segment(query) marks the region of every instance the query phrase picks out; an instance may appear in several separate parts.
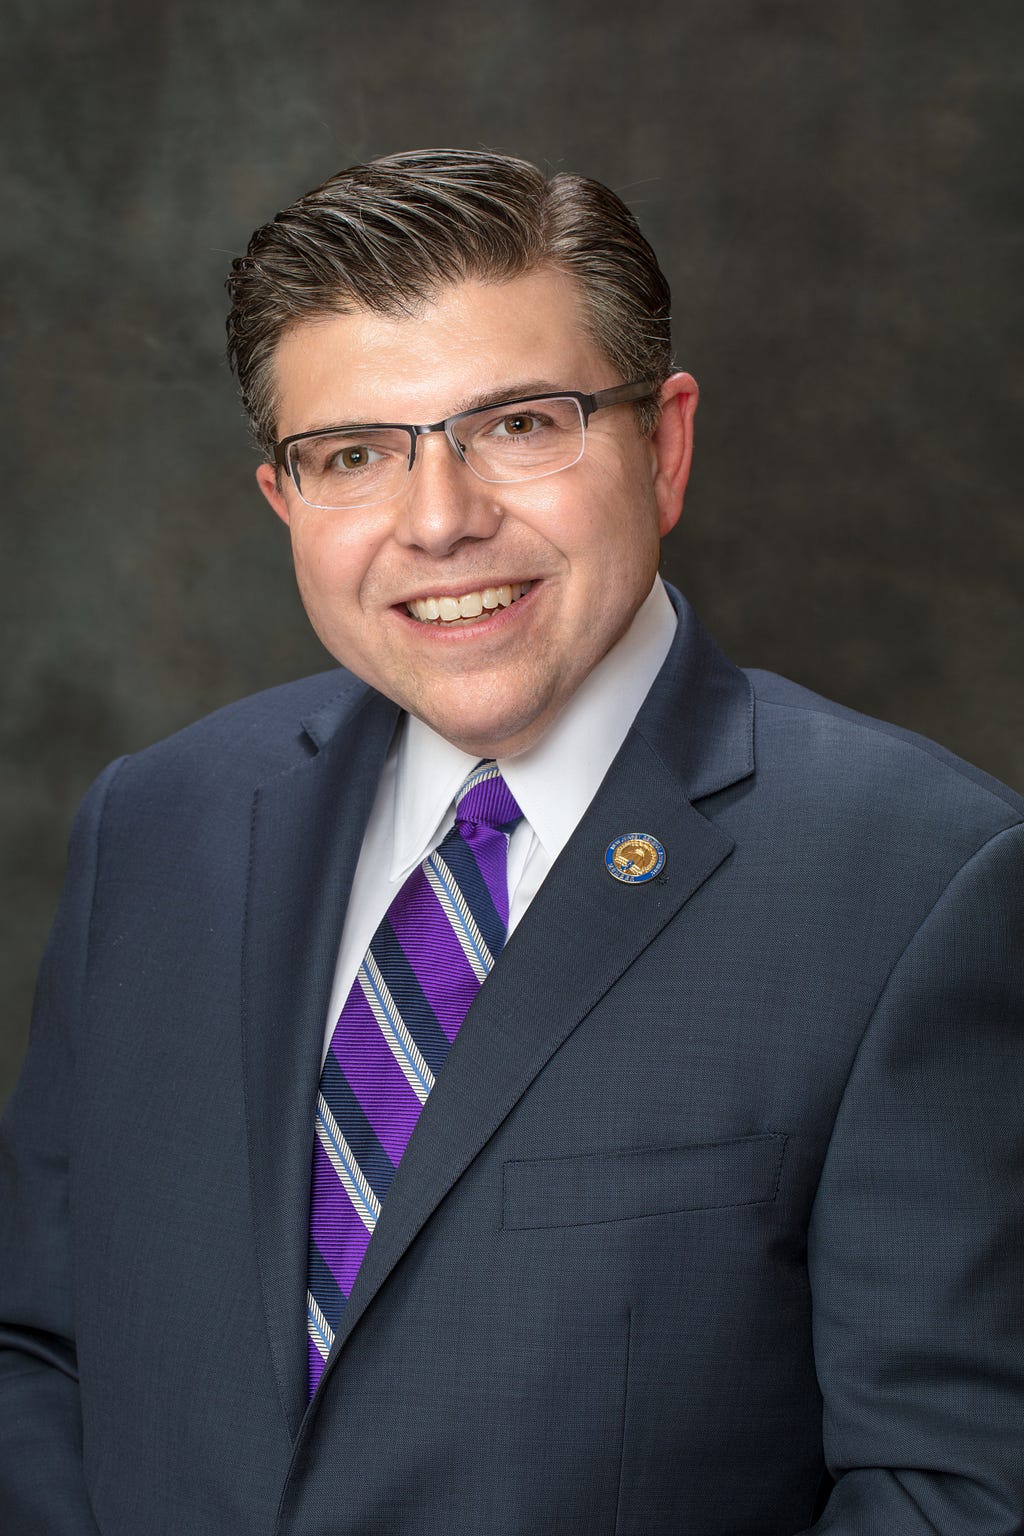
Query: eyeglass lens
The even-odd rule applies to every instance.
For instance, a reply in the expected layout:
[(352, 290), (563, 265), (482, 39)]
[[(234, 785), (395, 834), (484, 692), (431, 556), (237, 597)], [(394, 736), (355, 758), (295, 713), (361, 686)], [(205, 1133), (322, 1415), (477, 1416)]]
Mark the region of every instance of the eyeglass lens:
[[(479, 409), (455, 422), (453, 432), (467, 466), (480, 478), (491, 483), (512, 483), (541, 477), (571, 466), (583, 455), (584, 423), (579, 405), (574, 399), (548, 398)], [(398, 494), (409, 468), (410, 435), (404, 428), (353, 429), (298, 440), (289, 446), (289, 465), (300, 496), (314, 506), (339, 509), (371, 504)]]

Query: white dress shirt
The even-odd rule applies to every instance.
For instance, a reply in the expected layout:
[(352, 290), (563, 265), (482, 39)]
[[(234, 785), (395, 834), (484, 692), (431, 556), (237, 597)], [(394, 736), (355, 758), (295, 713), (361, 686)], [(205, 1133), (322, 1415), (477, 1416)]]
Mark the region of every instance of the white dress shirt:
[[(526, 753), (497, 763), (524, 816), (510, 837), (507, 870), (511, 934), (592, 800), (669, 651), (676, 631), (676, 615), (659, 576), (626, 633), (593, 669), (540, 741)], [(387, 756), (356, 867), (327, 1016), (323, 1052), (325, 1057), (335, 1024), (377, 926), (409, 874), (438, 845), (454, 824), (454, 799), (465, 778), (479, 761), (444, 739), (416, 717), (405, 716)]]

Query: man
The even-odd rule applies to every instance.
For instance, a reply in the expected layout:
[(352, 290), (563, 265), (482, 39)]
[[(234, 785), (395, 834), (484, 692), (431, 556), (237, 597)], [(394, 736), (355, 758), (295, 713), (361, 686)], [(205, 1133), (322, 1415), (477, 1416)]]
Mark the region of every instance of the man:
[(231, 278), (230, 350), (263, 452), (258, 485), (287, 527), (310, 621), (343, 668), (238, 704), (103, 774), (76, 823), (67, 890), (43, 969), (29, 1060), (4, 1127), (0, 1502), (10, 1536), (423, 1533), (1004, 1536), (1024, 1531), (1024, 1169), (1020, 1101), (1024, 804), (1011, 792), (916, 736), (860, 717), (778, 678), (736, 670), (657, 575), (659, 542), (679, 518), (690, 463), (696, 384), (670, 365), (667, 286), (630, 215), (606, 188), (496, 155), (452, 151), (399, 155), (342, 173), (257, 232)]

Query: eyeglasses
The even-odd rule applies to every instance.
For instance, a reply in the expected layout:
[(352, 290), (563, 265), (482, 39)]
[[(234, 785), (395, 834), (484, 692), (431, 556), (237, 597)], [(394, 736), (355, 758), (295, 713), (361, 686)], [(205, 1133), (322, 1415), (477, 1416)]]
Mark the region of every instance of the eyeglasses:
[(588, 394), (572, 391), (496, 402), (457, 414), (436, 423), (419, 425), (386, 423), (342, 425), (290, 435), (274, 445), (274, 463), (290, 476), (301, 499), (308, 505), (324, 509), (348, 510), (376, 504), (398, 495), (414, 465), (418, 437), (442, 431), (456, 455), (480, 480), (495, 484), (518, 483), (542, 478), (570, 468), (582, 458), (589, 417), (597, 410), (654, 396), (658, 385), (651, 381), (637, 381)]

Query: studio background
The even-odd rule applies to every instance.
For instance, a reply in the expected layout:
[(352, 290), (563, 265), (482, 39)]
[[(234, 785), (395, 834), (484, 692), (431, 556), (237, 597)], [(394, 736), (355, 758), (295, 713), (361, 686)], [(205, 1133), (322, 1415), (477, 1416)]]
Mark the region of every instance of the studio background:
[(1024, 576), (1020, 460), (1021, 8), (1016, 0), (902, 4), (769, 0), (650, 0), (629, 7), (600, 0), (519, 0), (512, 6), (327, 3), (16, 0), (4, 30), (2, 230), (6, 309), (3, 367), (3, 764), (0, 782), (6, 1014), (0, 1027), (0, 1104), (7, 1098), (24, 1048), (32, 982), (62, 878), (66, 836), (78, 800), (100, 767), (234, 698), (331, 664), (308, 629), (292, 584), (286, 535), (254, 487), (255, 458), (223, 356), (224, 274), (255, 226), (339, 167), (378, 154), (433, 144), (499, 148), (605, 180), (628, 201), (659, 254), (673, 288), (677, 358), (702, 384), (695, 465), (683, 525), (667, 543), (664, 565), (737, 662), (777, 669), (847, 704), (929, 734), (1019, 788), (1024, 788), (1021, 611)]

